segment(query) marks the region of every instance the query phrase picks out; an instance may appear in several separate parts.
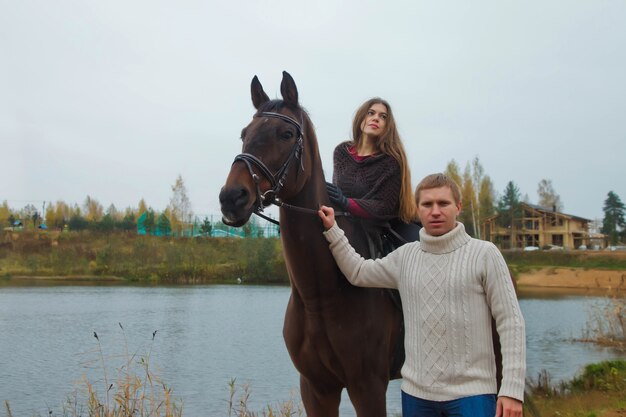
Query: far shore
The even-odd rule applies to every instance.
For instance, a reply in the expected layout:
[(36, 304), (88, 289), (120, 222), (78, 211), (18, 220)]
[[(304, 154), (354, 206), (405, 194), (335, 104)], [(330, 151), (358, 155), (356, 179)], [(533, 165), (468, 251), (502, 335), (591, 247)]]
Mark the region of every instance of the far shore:
[(15, 280), (31, 280), (60, 281), (121, 281), (130, 281), (122, 277), (113, 276), (91, 275), (58, 275), (46, 276), (24, 275), (19, 275), (17, 276), (12, 276), (8, 279)]
[(520, 273), (517, 279), (517, 284), (519, 288), (533, 287), (554, 288), (564, 288), (594, 290), (626, 291), (626, 270), (607, 270), (576, 268), (554, 267), (546, 267), (532, 271)]
[[(517, 286), (521, 289), (535, 289), (542, 288), (588, 290), (626, 291), (626, 270), (608, 270), (558, 267), (545, 267), (526, 272), (519, 273), (517, 280)], [(139, 281), (111, 275), (107, 276), (97, 275), (76, 275), (64, 276), (60, 275), (48, 276), (21, 275), (19, 276), (11, 276), (8, 280), (16, 282), (35, 281), (86, 282), (95, 283), (99, 282), (120, 283), (149, 283), (139, 280)], [(150, 285), (159, 285), (158, 280), (149, 280)]]

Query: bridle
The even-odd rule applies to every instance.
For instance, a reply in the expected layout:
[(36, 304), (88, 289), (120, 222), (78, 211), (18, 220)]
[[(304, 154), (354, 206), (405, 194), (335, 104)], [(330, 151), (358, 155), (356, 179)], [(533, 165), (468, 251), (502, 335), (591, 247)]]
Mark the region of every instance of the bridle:
[[(253, 117), (266, 117), (279, 119), (288, 123), (295, 127), (297, 132), (297, 138), (287, 158), (276, 173), (272, 173), (270, 169), (257, 157), (248, 153), (241, 153), (235, 157), (233, 164), (238, 161), (244, 162), (255, 184), (256, 190), (256, 203), (254, 213), (272, 222), (278, 224), (275, 220), (268, 217), (262, 214), (264, 208), (272, 204), (279, 206), (284, 206), (284, 203), (278, 198), (278, 194), (284, 185), (289, 168), (294, 159), (299, 159), (303, 171), (304, 169), (302, 164), (303, 140), (303, 132), (302, 125), (292, 118), (286, 115), (274, 112), (260, 112)], [(270, 182), (271, 188), (263, 192), (260, 187), (261, 177), (254, 172), (253, 166), (259, 171), (264, 178)]]
[[(296, 211), (312, 214), (317, 214), (317, 209), (312, 209), (290, 205), (283, 202), (278, 198), (278, 194), (284, 185), (289, 168), (294, 159), (299, 159), (302, 171), (305, 171), (302, 160), (303, 146), (303, 133), (302, 124), (297, 122), (295, 119), (286, 115), (274, 112), (260, 112), (253, 117), (266, 117), (279, 119), (290, 124), (296, 128), (297, 134), (296, 140), (287, 158), (276, 173), (272, 173), (270, 169), (257, 157), (248, 153), (241, 153), (235, 157), (233, 164), (239, 161), (244, 162), (255, 184), (256, 190), (256, 201), (254, 211), (255, 214), (275, 224), (279, 224), (276, 220), (263, 214), (264, 208), (272, 204), (277, 206)], [(264, 178), (270, 182), (271, 188), (263, 192), (260, 186), (261, 178), (253, 171), (253, 166), (257, 169)], [(344, 212), (336, 212), (334, 216), (346, 216), (350, 213)]]

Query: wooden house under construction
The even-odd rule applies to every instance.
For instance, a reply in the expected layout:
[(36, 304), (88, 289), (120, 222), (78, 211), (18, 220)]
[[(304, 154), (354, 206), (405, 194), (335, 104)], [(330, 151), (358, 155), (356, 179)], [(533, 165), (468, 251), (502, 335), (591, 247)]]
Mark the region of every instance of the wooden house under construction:
[(591, 238), (589, 231), (589, 225), (591, 220), (576, 216), (563, 213), (543, 207), (526, 203), (521, 203), (520, 217), (511, 219), (506, 226), (502, 226), (503, 222), (499, 221), (499, 214), (489, 217), (484, 220), (481, 226), (482, 238), (495, 244), (502, 249), (522, 249), (528, 247), (544, 248), (549, 247), (568, 249), (577, 249), (590, 246)]

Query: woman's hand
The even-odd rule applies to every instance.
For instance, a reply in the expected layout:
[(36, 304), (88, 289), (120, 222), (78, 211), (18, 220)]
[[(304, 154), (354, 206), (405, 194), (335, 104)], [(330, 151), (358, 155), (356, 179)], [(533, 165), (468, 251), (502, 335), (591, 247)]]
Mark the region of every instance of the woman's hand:
[(334, 209), (331, 207), (324, 206), (322, 205), (319, 210), (318, 213), (319, 216), (322, 220), (323, 225), (325, 229), (325, 230), (329, 230), (335, 223)]
[(349, 207), (349, 201), (347, 197), (343, 193), (339, 187), (332, 183), (326, 182), (326, 186), (327, 192), (329, 196), (330, 201), (339, 208), (345, 211), (347, 211)]

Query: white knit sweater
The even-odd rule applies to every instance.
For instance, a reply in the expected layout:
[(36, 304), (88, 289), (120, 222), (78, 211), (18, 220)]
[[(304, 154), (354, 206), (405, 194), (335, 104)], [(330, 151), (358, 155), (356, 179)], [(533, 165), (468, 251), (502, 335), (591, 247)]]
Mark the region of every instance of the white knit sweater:
[(502, 346), (503, 366), (503, 381), (498, 395), (511, 397), (523, 401), (525, 374), (525, 326), (507, 266), (499, 250), (491, 243), (471, 238), (465, 231), (463, 224), (458, 223), (454, 230), (442, 236), (429, 236), (422, 228), (419, 242), (408, 243), (381, 259), (365, 260), (353, 250), (343, 232), (336, 224), (324, 234), (340, 268), (349, 281), (356, 286), (391, 288), (398, 289), (401, 297), (405, 323), (405, 342), (406, 358), (402, 371), (402, 390), (415, 397), (436, 401), (445, 401), (473, 395), (497, 393), (496, 371), (491, 328), (491, 316), (495, 319)]

